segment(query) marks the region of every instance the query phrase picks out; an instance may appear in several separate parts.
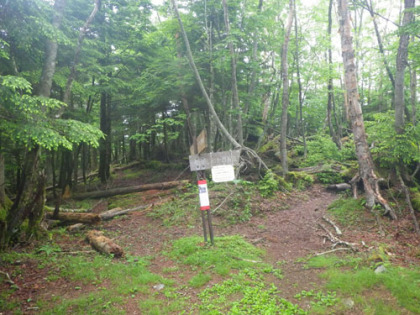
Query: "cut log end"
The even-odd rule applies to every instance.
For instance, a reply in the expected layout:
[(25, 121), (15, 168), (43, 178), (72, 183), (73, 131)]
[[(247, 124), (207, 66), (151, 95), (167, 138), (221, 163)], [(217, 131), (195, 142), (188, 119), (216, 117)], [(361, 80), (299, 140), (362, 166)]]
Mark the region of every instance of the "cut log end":
[(124, 253), (122, 248), (111, 240), (103, 235), (103, 232), (95, 230), (92, 230), (87, 233), (87, 239), (90, 244), (93, 248), (99, 252), (107, 255), (111, 255), (116, 258), (118, 258), (123, 257)]

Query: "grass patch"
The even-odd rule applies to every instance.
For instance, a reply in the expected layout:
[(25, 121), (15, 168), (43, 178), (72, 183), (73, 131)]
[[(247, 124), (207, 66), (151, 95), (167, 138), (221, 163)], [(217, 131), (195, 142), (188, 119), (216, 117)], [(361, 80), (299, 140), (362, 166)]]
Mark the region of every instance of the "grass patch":
[[(88, 256), (67, 256), (57, 255), (56, 251), (40, 251), (38, 255), (30, 255), (31, 259), (37, 260), (39, 268), (49, 268), (47, 280), (52, 282), (58, 279), (66, 279), (74, 290), (80, 291), (80, 296), (69, 299), (56, 299), (40, 301), (40, 311), (44, 314), (99, 314), (103, 313), (110, 314), (122, 314), (121, 306), (130, 298), (134, 297), (138, 294), (150, 294), (154, 284), (164, 284), (167, 291), (174, 285), (173, 281), (152, 273), (146, 267), (150, 264), (146, 258), (129, 256), (126, 261), (116, 260), (102, 255)], [(13, 262), (18, 258), (27, 256), (12, 254), (1, 258)], [(14, 303), (5, 304), (7, 296), (1, 297), (1, 307), (6, 309), (12, 307)], [(87, 286), (96, 286), (95, 292), (84, 293), (83, 288)], [(49, 245), (53, 250), (57, 246)], [(173, 295), (169, 299), (177, 300)]]
[(126, 180), (139, 178), (143, 176), (145, 172), (145, 170), (141, 170), (125, 169), (127, 170), (123, 170), (122, 175), (123, 179), (125, 179)]
[(168, 253), (170, 257), (184, 264), (207, 269), (211, 269), (222, 276), (227, 274), (232, 269), (241, 269), (253, 266), (264, 265), (255, 261), (260, 261), (264, 254), (263, 250), (259, 249), (248, 243), (239, 236), (230, 236), (215, 238), (215, 245), (213, 246), (203, 243), (202, 237), (194, 236), (181, 239), (174, 241), (172, 250)]
[[(358, 256), (346, 256), (342, 258), (332, 255), (315, 257), (309, 260), (306, 266), (310, 268), (326, 268), (326, 271), (320, 276), (327, 279), (326, 289), (335, 291), (341, 295), (349, 296), (366, 311), (367, 314), (391, 314), (395, 313), (395, 307), (400, 308), (404, 308), (416, 314), (420, 314), (420, 268), (406, 268), (393, 266), (387, 262), (383, 262), (386, 267), (386, 271), (382, 273), (376, 274), (374, 270), (376, 265), (369, 258), (365, 258)], [(395, 305), (390, 305), (389, 300), (380, 295), (374, 299), (368, 297), (368, 293), (378, 291), (383, 291), (390, 295), (395, 301)]]
[(153, 211), (148, 214), (148, 216), (157, 219), (162, 219), (164, 226), (171, 226), (179, 224), (186, 224), (189, 226), (194, 226), (199, 218), (199, 213), (197, 204), (198, 192), (194, 191), (195, 192), (189, 192), (178, 195), (176, 199), (166, 203), (158, 206), (153, 209)]
[(199, 273), (191, 278), (189, 282), (188, 282), (190, 286), (196, 288), (201, 287), (206, 284), (211, 280), (211, 276), (208, 274), (203, 273)]
[(74, 299), (64, 299), (60, 303), (49, 310), (45, 310), (41, 313), (46, 314), (105, 314), (126, 314), (118, 306), (124, 302), (124, 298), (113, 294), (112, 290), (106, 291), (104, 290), (102, 291), (90, 293)]
[(119, 207), (123, 209), (130, 208), (132, 208), (138, 205), (144, 204), (144, 198), (142, 194), (137, 192), (138, 193), (133, 193), (122, 195), (120, 195), (109, 198), (109, 203), (108, 208), (111, 209)]
[(307, 312), (301, 309), (296, 305), (280, 297), (278, 288), (274, 284), (266, 285), (262, 280), (262, 272), (257, 272), (253, 269), (244, 269), (231, 278), (204, 290), (198, 295), (201, 301), (199, 307), (200, 313), (205, 314), (307, 314)]
[(332, 213), (337, 220), (343, 225), (347, 226), (356, 224), (358, 220), (360, 220), (362, 213), (364, 212), (363, 201), (361, 200), (350, 198), (341, 198), (332, 202), (328, 208), (328, 212)]
[(169, 303), (167, 299), (150, 298), (139, 302), (139, 307), (142, 312), (142, 314), (155, 315), (179, 314), (183, 314), (188, 306), (186, 302), (186, 298), (184, 298), (177, 296), (177, 299), (175, 300), (172, 299)]

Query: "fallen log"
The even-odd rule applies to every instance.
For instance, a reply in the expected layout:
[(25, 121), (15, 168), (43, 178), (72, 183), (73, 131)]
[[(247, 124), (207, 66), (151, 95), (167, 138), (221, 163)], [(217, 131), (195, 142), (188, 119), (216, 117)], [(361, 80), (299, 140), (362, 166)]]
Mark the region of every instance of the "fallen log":
[(77, 200), (89, 199), (93, 199), (100, 198), (109, 197), (117, 195), (126, 194), (148, 190), (157, 189), (155, 190), (164, 189), (168, 189), (173, 188), (179, 186), (184, 186), (190, 181), (186, 180), (179, 181), (173, 181), (157, 183), (141, 185), (126, 187), (116, 188), (107, 190), (97, 191), (85, 193), (78, 194), (73, 197)]
[(153, 203), (149, 204), (140, 206), (133, 208), (127, 209), (115, 208), (100, 214), (99, 215), (102, 220), (109, 220), (117, 216), (123, 215), (129, 213), (144, 209), (144, 210), (140, 212), (145, 213), (150, 210), (154, 208), (153, 207), (164, 203), (171, 199), (172, 198), (165, 198)]
[(108, 255), (112, 255), (117, 258), (122, 257), (124, 254), (123, 250), (119, 245), (115, 244), (112, 240), (108, 238), (103, 235), (103, 232), (95, 230), (92, 230), (87, 233), (87, 239), (90, 245), (96, 250), (101, 253), (107, 254)]
[(54, 219), (59, 220), (63, 222), (82, 223), (89, 224), (95, 224), (100, 223), (101, 219), (98, 214), (90, 213), (60, 213), (59, 212), (58, 217), (54, 218), (53, 213), (47, 212), (46, 214), (46, 218), (49, 219)]
[(297, 172), (304, 172), (308, 174), (314, 174), (324, 172), (329, 172), (340, 173), (340, 166), (336, 165), (319, 164), (315, 166), (306, 167), (302, 168), (294, 168), (290, 169), (290, 171)]

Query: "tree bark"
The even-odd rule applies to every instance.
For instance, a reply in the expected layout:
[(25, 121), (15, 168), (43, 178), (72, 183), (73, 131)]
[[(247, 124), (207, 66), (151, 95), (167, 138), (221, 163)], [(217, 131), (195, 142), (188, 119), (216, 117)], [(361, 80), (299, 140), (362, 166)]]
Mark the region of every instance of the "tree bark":
[(281, 64), (282, 82), (283, 86), (282, 99), (281, 131), (280, 144), (281, 160), (283, 175), (285, 175), (288, 173), (287, 150), (287, 127), (288, 119), (287, 119), (289, 103), (289, 89), (288, 66), (287, 56), (288, 54), (288, 48), (291, 30), (293, 22), (294, 13), (294, 0), (289, 0), (289, 13), (288, 18), (283, 45), (282, 44)]
[[(396, 61), (395, 86), (394, 100), (395, 110), (395, 129), (398, 134), (402, 134), (404, 132), (405, 116), (404, 89), (404, 77), (405, 69), (407, 65), (408, 51), (409, 39), (409, 35), (402, 29), (400, 36), (399, 46)], [(414, 8), (415, 0), (404, 0), (404, 7), (405, 9), (403, 17), (402, 27), (406, 26), (412, 21), (413, 17), (413, 13), (410, 9)]]
[(391, 82), (393, 89), (395, 85), (395, 83), (394, 78), (391, 70), (385, 55), (384, 49), (381, 36), (379, 32), (378, 26), (375, 18), (375, 14), (373, 9), (372, 2), (371, 0), (365, 0), (365, 4), (368, 11), (371, 16), (374, 26), (376, 36), (378, 44), (379, 50), (382, 56), (384, 65), (386, 69), (387, 74)]
[(3, 154), (0, 151), (0, 208), (4, 207), (6, 202), (5, 183), (5, 162)]
[(410, 73), (410, 90), (411, 110), (411, 114), (412, 122), (413, 126), (416, 126), (417, 122), (417, 109), (416, 111), (417, 105), (417, 72), (415, 67), (413, 64), (413, 66)]
[(327, 87), (328, 91), (327, 112), (327, 118), (330, 135), (333, 140), (340, 150), (342, 145), (340, 138), (337, 134), (333, 126), (332, 119), (333, 106), (334, 98), (334, 90), (332, 68), (332, 51), (331, 47), (332, 43), (331, 40), (332, 18), (332, 8), (333, 0), (329, 0), (328, 17), (328, 26), (327, 30), (328, 46), (328, 80)]
[(244, 142), (243, 134), (242, 115), (239, 101), (239, 97), (237, 83), (237, 62), (235, 52), (235, 50), (232, 39), (230, 38), (231, 34), (230, 27), (228, 8), (226, 0), (222, 0), (223, 7), (224, 11), (224, 18), (225, 26), (227, 34), (229, 51), (230, 52), (231, 66), (231, 77), (232, 95), (233, 107), (237, 113), (237, 123), (236, 127), (238, 136), (238, 141), (241, 146), (243, 146)]
[(111, 135), (111, 108), (110, 95), (105, 92), (101, 92), (100, 111), (100, 127), (101, 131), (105, 134), (105, 139), (100, 139), (99, 146), (99, 154), (100, 152), (99, 161), (99, 177), (102, 183), (106, 183), (110, 177), (111, 150), (111, 142), (112, 144)]
[(354, 138), (355, 148), (359, 166), (359, 175), (363, 183), (366, 194), (366, 206), (372, 210), (376, 202), (380, 203), (385, 209), (385, 214), (390, 215), (391, 219), (396, 219), (396, 215), (394, 211), (382, 196), (379, 189), (378, 181), (367, 141), (362, 112), (359, 101), (359, 97), (357, 85), (356, 70), (354, 59), (354, 54), (352, 42), (351, 29), (347, 0), (338, 0), (338, 10), (340, 17), (339, 26), (340, 24), (340, 31), (342, 52), (345, 74), (345, 85), (347, 93), (349, 112)]
[[(39, 86), (38, 91), (38, 96), (50, 97), (53, 77), (55, 72), (57, 56), (58, 47), (58, 43), (56, 39), (52, 40), (47, 39), (46, 42), (45, 59), (41, 77)], [(54, 16), (52, 21), (52, 25), (53, 29), (58, 30), (61, 24), (62, 19), (66, 0), (56, 0), (54, 6)]]
[[(245, 99), (244, 110), (243, 112), (245, 116), (243, 120), (243, 123), (246, 129), (247, 130), (245, 134), (244, 139), (248, 139), (248, 128), (247, 126), (249, 118), (250, 107), (255, 95), (254, 95), (258, 80), (257, 79), (257, 74), (259, 69), (258, 60), (258, 42), (257, 29), (253, 35), (253, 41), (251, 61), (251, 66), (252, 68), (250, 77), (250, 81), (247, 93), (247, 98)], [(263, 0), (259, 0), (257, 16), (261, 15), (263, 4)]]
[(298, 134), (302, 136), (304, 152), (304, 158), (306, 158), (307, 154), (306, 136), (305, 132), (305, 128), (303, 114), (303, 102), (304, 104), (303, 96), (301, 79), (300, 70), (300, 58), (299, 49), (298, 26), (296, 6), (296, 3), (294, 3), (294, 9), (295, 31), (295, 45), (296, 50), (295, 54), (296, 56), (296, 69), (298, 88), (299, 110), (299, 130)]
[[(14, 236), (18, 236), (19, 227), (25, 219), (29, 219), (28, 230), (28, 234), (32, 234), (42, 218), (45, 199), (45, 183), (46, 181), (44, 172), (40, 163), (40, 145), (34, 145), (26, 154), (22, 172), (19, 181), (19, 185), (16, 198), (7, 216), (7, 229), (5, 235), (1, 241), (0, 248), (9, 245)], [(45, 59), (40, 80), (37, 95), (44, 97), (49, 98), (51, 93), (52, 80), (55, 72), (58, 46), (57, 39), (46, 41)], [(56, 0), (54, 6), (54, 15), (52, 19), (52, 27), (58, 31), (61, 24), (66, 0)]]
[(64, 94), (63, 99), (63, 103), (69, 104), (69, 100), (70, 96), (71, 88), (76, 75), (76, 68), (79, 62), (81, 48), (87, 31), (89, 26), (93, 20), (100, 7), (100, 0), (94, 0), (94, 7), (82, 28), (80, 29), (79, 33), (77, 46), (74, 55), (74, 57), (69, 77), (68, 77)]
[(117, 188), (106, 190), (97, 191), (85, 193), (77, 194), (74, 197), (74, 199), (79, 200), (87, 199), (96, 198), (110, 197), (115, 195), (126, 194), (148, 190), (157, 189), (157, 190), (174, 188), (179, 186), (183, 186), (187, 184), (189, 180), (183, 180), (179, 181), (173, 181), (157, 183), (141, 185), (126, 187)]

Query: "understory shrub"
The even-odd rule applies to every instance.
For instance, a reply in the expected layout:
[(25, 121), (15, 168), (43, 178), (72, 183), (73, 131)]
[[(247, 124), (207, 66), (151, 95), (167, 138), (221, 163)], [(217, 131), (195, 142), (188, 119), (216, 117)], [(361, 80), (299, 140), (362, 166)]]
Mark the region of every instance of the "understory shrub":
[(268, 170), (265, 175), (263, 179), (258, 183), (258, 189), (262, 197), (268, 197), (274, 195), (275, 192), (281, 190), (287, 190), (285, 191), (291, 190), (292, 186), (292, 185), (285, 180), (285, 179), (278, 175), (277, 175), (270, 170)]
[(293, 187), (297, 189), (302, 190), (306, 188), (311, 186), (314, 182), (314, 177), (311, 175), (304, 172), (289, 172), (286, 177), (289, 182), (293, 183)]

